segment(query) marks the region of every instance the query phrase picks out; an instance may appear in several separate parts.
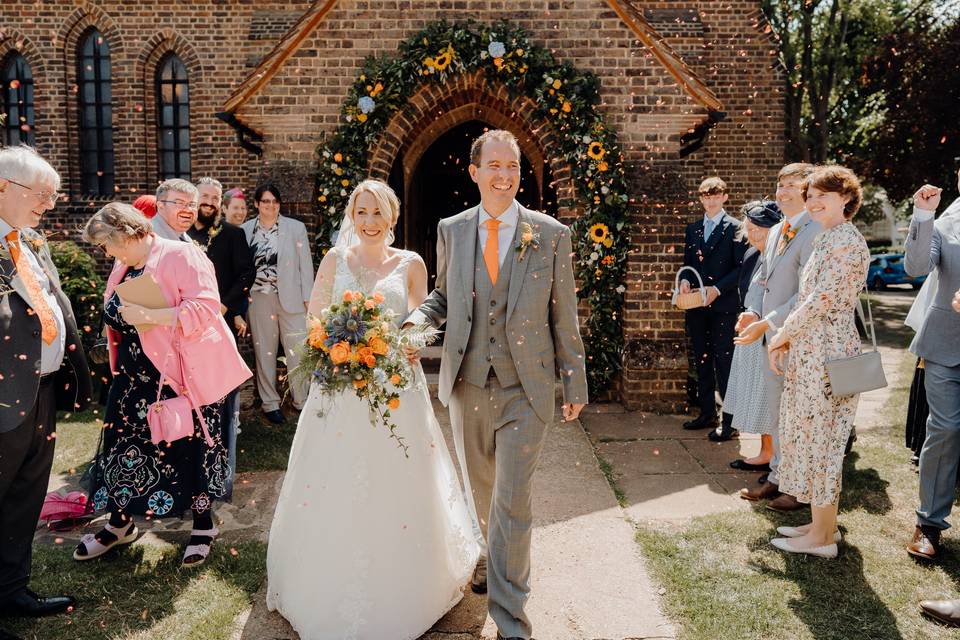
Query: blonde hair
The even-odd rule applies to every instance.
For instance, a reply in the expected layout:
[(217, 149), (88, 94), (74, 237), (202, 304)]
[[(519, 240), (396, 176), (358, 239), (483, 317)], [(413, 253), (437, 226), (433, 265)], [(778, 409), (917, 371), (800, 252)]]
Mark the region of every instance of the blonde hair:
[(117, 202), (111, 202), (104, 206), (91, 217), (86, 224), (82, 236), (85, 242), (102, 247), (108, 242), (115, 244), (121, 244), (131, 239), (141, 239), (152, 233), (152, 226), (139, 210), (129, 204)]
[(366, 179), (358, 184), (350, 195), (344, 215), (348, 215), (353, 223), (357, 199), (362, 192), (369, 192), (376, 200), (381, 216), (388, 222), (389, 228), (386, 240), (388, 246), (392, 244), (395, 238), (393, 230), (399, 218), (400, 210), (400, 202), (392, 188), (382, 181), (375, 179)]

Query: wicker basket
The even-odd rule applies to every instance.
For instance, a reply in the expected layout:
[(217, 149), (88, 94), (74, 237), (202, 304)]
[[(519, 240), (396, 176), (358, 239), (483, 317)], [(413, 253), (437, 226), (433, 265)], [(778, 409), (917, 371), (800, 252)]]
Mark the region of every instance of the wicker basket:
[[(672, 293), (672, 304), (678, 308), (684, 310), (688, 310), (706, 306), (707, 302), (707, 293), (704, 287), (702, 279), (698, 271), (692, 267), (688, 266), (683, 266), (676, 272), (674, 287)], [(699, 284), (699, 288), (686, 293), (680, 293), (680, 276), (685, 270), (689, 270), (693, 272)]]

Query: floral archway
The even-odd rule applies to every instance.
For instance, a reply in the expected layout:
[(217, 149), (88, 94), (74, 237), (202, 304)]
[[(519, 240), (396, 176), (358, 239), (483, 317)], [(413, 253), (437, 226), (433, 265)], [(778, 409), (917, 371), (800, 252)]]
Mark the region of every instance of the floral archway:
[(590, 393), (594, 398), (607, 392), (620, 370), (623, 345), (622, 313), (629, 239), (626, 230), (629, 200), (622, 156), (615, 133), (605, 125), (599, 109), (599, 82), (593, 74), (578, 70), (568, 63), (558, 63), (548, 49), (532, 42), (525, 31), (506, 22), (487, 25), (443, 22), (435, 22), (400, 44), (395, 56), (366, 59), (341, 111), (343, 122), (318, 148), (317, 201), (318, 220), (317, 241), (322, 251), (330, 245), (354, 185), (368, 176), (370, 151), (375, 148), (392, 117), (424, 83), (449, 84), (460, 74), (478, 71), (505, 86), (512, 96), (526, 95), (537, 104), (536, 117), (553, 129), (557, 146), (543, 152), (564, 162), (570, 169), (576, 201), (570, 205), (580, 213), (573, 223), (574, 266), (579, 286), (578, 297), (590, 306), (584, 332)]

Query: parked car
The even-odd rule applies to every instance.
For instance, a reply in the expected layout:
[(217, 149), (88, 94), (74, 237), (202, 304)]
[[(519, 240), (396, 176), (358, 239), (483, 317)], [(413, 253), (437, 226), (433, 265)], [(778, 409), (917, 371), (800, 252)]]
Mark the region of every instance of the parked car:
[(889, 285), (900, 284), (909, 284), (915, 289), (919, 289), (927, 276), (912, 277), (906, 273), (903, 262), (904, 255), (900, 253), (886, 253), (872, 256), (867, 277), (868, 286), (873, 290), (882, 290)]

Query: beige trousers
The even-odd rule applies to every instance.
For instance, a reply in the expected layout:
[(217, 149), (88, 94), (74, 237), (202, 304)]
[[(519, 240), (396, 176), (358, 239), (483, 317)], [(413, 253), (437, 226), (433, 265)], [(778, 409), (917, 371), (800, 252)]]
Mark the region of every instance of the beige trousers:
[[(306, 312), (292, 314), (283, 310), (277, 292), (269, 293), (255, 291), (250, 294), (251, 301), (248, 312), (256, 362), (257, 387), (263, 404), (263, 411), (267, 412), (279, 409), (281, 404), (281, 397), (277, 389), (277, 362), (278, 346), (282, 342), (288, 372), (293, 370), (300, 361), (294, 349), (306, 338)], [(301, 383), (289, 385), (294, 405), (298, 410), (302, 408), (306, 400), (310, 382), (306, 380)]]

